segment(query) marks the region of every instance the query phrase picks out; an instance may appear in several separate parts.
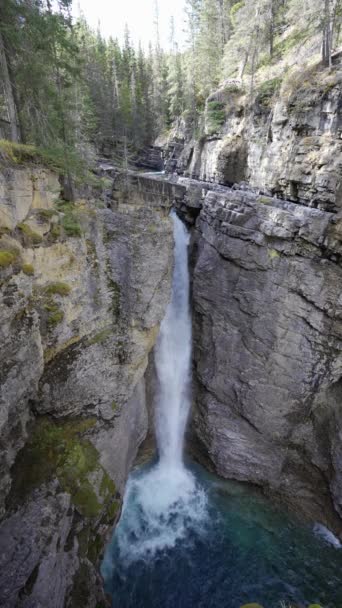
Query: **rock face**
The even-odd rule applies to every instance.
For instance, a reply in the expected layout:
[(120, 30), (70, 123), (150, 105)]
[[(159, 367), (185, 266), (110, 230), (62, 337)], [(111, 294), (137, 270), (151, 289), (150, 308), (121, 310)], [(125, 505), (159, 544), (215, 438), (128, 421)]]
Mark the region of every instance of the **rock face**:
[(2, 519), (0, 526), (0, 605), (6, 607), (93, 607), (106, 605), (98, 572), (99, 559), (105, 542), (119, 512), (125, 481), (139, 445), (147, 433), (148, 422), (144, 375), (168, 301), (171, 284), (173, 249), (172, 226), (168, 214), (172, 199), (158, 197), (147, 186), (141, 196), (126, 186), (117, 185), (104, 204), (100, 196), (70, 204), (58, 199), (58, 180), (44, 170), (18, 169), (3, 170), (1, 180), (4, 196), (0, 249), (1, 371), (0, 431), (1, 441), (0, 504)]
[[(174, 141), (170, 141), (166, 153), (166, 169), (171, 172), (175, 171), (190, 177), (231, 186), (235, 183), (248, 182), (250, 186), (261, 192), (323, 210), (334, 211), (342, 209), (342, 145), (341, 140), (342, 118), (342, 72), (340, 65), (330, 73), (325, 72), (306, 74), (302, 71), (290, 80), (284, 82), (278, 93), (276, 81), (269, 81), (263, 84), (250, 108), (248, 93), (235, 85), (221, 88), (208, 98), (202, 127), (203, 133), (200, 141), (187, 141), (182, 132), (174, 134)], [(218, 114), (215, 108), (219, 108), (224, 117), (222, 122), (216, 122)]]
[(242, 191), (228, 190), (224, 193), (208, 192), (193, 230), (192, 247), (193, 282), (194, 362), (195, 389), (193, 429), (203, 449), (220, 475), (256, 484), (288, 501), (341, 533), (342, 499), (341, 405), (342, 389), (342, 281), (341, 254), (342, 220), (329, 213)]
[(187, 197), (178, 209), (186, 221), (194, 225), (192, 243), (195, 394), (193, 428), (198, 456), (209, 457), (218, 474), (254, 483), (280, 496), (341, 533), (342, 499), (341, 403), (342, 337), (341, 265), (342, 205), (342, 78), (341, 65), (329, 71), (315, 65), (257, 85), (252, 98), (241, 82), (227, 82), (207, 98), (199, 141), (190, 140), (181, 124), (172, 135), (165, 151), (166, 171), (177, 173), (184, 185), (189, 178), (207, 181), (196, 186), (189, 180)]

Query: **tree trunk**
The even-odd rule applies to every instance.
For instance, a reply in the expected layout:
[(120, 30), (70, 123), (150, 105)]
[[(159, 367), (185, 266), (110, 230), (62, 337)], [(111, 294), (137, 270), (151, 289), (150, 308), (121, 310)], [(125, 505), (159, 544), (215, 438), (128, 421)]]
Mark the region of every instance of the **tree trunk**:
[(13, 89), (13, 85), (11, 81), (8, 67), (8, 63), (7, 58), (4, 41), (3, 37), (0, 31), (0, 63), (4, 86), (4, 91), (8, 110), (9, 118), (11, 129), (11, 137), (12, 141), (16, 142), (20, 142), (20, 133), (18, 125), (17, 112), (14, 95)]
[(330, 5), (330, 0), (324, 0), (324, 12), (323, 29), (322, 52), (322, 60), (324, 65), (331, 68), (331, 53), (332, 49), (331, 32), (332, 22), (331, 24)]

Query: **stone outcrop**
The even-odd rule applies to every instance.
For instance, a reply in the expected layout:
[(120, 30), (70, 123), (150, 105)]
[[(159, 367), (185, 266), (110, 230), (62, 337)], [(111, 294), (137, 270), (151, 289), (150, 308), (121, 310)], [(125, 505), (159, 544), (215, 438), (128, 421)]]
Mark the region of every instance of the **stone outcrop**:
[(285, 80), (282, 84), (276, 79), (261, 84), (251, 106), (249, 93), (242, 86), (230, 85), (224, 86), (207, 99), (200, 140), (187, 140), (182, 130), (174, 133), (166, 149), (166, 170), (194, 178), (231, 186), (235, 183), (248, 182), (249, 186), (261, 192), (323, 210), (336, 211), (342, 209), (342, 145), (341, 140), (342, 118), (341, 65), (331, 72), (311, 68), (306, 74), (303, 70)]
[(44, 169), (10, 168), (1, 173), (2, 205), (0, 249), (1, 373), (0, 463), (0, 501), (2, 520), (0, 527), (0, 605), (6, 607), (93, 607), (106, 605), (98, 569), (103, 546), (119, 513), (126, 479), (139, 445), (147, 433), (148, 421), (144, 375), (168, 301), (171, 283), (173, 251), (172, 225), (168, 215), (172, 197), (159, 198), (146, 184), (143, 195), (133, 191), (129, 183), (118, 185), (103, 199), (99, 195), (71, 204), (58, 199), (58, 179)]
[(220, 475), (256, 484), (278, 496), (341, 533), (342, 499), (341, 407), (342, 337), (341, 255), (342, 249), (342, 219), (332, 214), (245, 191), (227, 189), (226, 192), (207, 192), (193, 229), (192, 246), (192, 277), (194, 344), (194, 405), (193, 428), (198, 443), (197, 454), (205, 454)]

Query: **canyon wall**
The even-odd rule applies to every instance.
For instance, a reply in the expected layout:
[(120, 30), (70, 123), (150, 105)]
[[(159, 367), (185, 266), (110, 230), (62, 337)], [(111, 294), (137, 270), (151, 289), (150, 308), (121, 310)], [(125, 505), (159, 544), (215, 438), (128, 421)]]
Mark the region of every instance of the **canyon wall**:
[(0, 173), (1, 197), (0, 277), (1, 343), (1, 416), (0, 423), (1, 449), (0, 604), (5, 607), (90, 607), (106, 605), (98, 570), (103, 547), (119, 513), (126, 479), (139, 445), (147, 433), (148, 421), (144, 375), (169, 298), (171, 283), (173, 252), (172, 224), (168, 216), (172, 200), (148, 189), (140, 196), (119, 184), (112, 192), (110, 180), (106, 180), (106, 196), (95, 190), (85, 199), (72, 204), (62, 200), (59, 180), (51, 171), (33, 165), (29, 167), (3, 167)]
[[(271, 81), (262, 85), (252, 104), (240, 84), (226, 83), (207, 99), (201, 140), (194, 142), (185, 139), (179, 129), (169, 142), (166, 154), (168, 168), (184, 177), (174, 178), (188, 185), (187, 201), (179, 207), (181, 215), (193, 226), (192, 250), (194, 342), (194, 413), (193, 426), (197, 455), (205, 459), (209, 456), (211, 464), (220, 475), (257, 484), (341, 533), (342, 499), (341, 419), (342, 381), (342, 280), (341, 257), (342, 220), (342, 114), (341, 65), (329, 72), (313, 70), (279, 83)], [(197, 186), (189, 178), (207, 180)]]
[(277, 78), (261, 83), (254, 92), (252, 103), (250, 92), (240, 83), (227, 81), (207, 99), (199, 136), (196, 140), (189, 139), (181, 122), (170, 136), (165, 153), (167, 170), (189, 177), (230, 186), (243, 183), (260, 192), (323, 210), (336, 211), (342, 208), (342, 139), (342, 74), (341, 65), (337, 65), (331, 71), (321, 70), (316, 66), (298, 69), (298, 72), (284, 77), (282, 82)]
[(342, 237), (342, 220), (328, 213), (250, 193), (231, 190), (223, 194), (208, 191), (193, 231), (192, 243), (194, 350), (194, 408), (193, 429), (201, 447), (200, 453), (208, 455), (216, 471), (223, 476), (253, 483), (291, 503), (314, 519), (318, 519), (340, 533), (342, 510), (341, 459), (342, 283), (341, 253)]

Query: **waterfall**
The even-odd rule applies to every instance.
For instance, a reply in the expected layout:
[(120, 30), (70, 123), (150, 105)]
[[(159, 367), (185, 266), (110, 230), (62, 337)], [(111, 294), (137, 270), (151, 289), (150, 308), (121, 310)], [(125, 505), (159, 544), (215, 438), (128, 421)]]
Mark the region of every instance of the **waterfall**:
[[(125, 494), (122, 515), (114, 536), (114, 542), (120, 562), (131, 562), (138, 559), (152, 557), (159, 551), (171, 548), (188, 536), (189, 530), (202, 530), (204, 520), (207, 516), (207, 498), (205, 492), (183, 462), (183, 446), (186, 423), (190, 407), (191, 353), (191, 321), (189, 301), (189, 286), (188, 253), (189, 235), (184, 225), (173, 211), (172, 216), (174, 231), (174, 264), (171, 299), (162, 324), (155, 352), (155, 361), (159, 386), (156, 398), (156, 434), (159, 458), (158, 463), (148, 469), (133, 472), (128, 481)], [(112, 561), (113, 549), (108, 549), (102, 568), (104, 576), (107, 580), (114, 565)]]
[(191, 348), (191, 322), (189, 302), (189, 286), (188, 253), (189, 235), (184, 225), (173, 211), (172, 215), (174, 226), (174, 267), (171, 300), (162, 323), (155, 354), (155, 361), (159, 385), (158, 399), (156, 405), (156, 432), (161, 466), (176, 469), (182, 468), (182, 457), (184, 433), (190, 405), (190, 398), (189, 394), (190, 384)]

